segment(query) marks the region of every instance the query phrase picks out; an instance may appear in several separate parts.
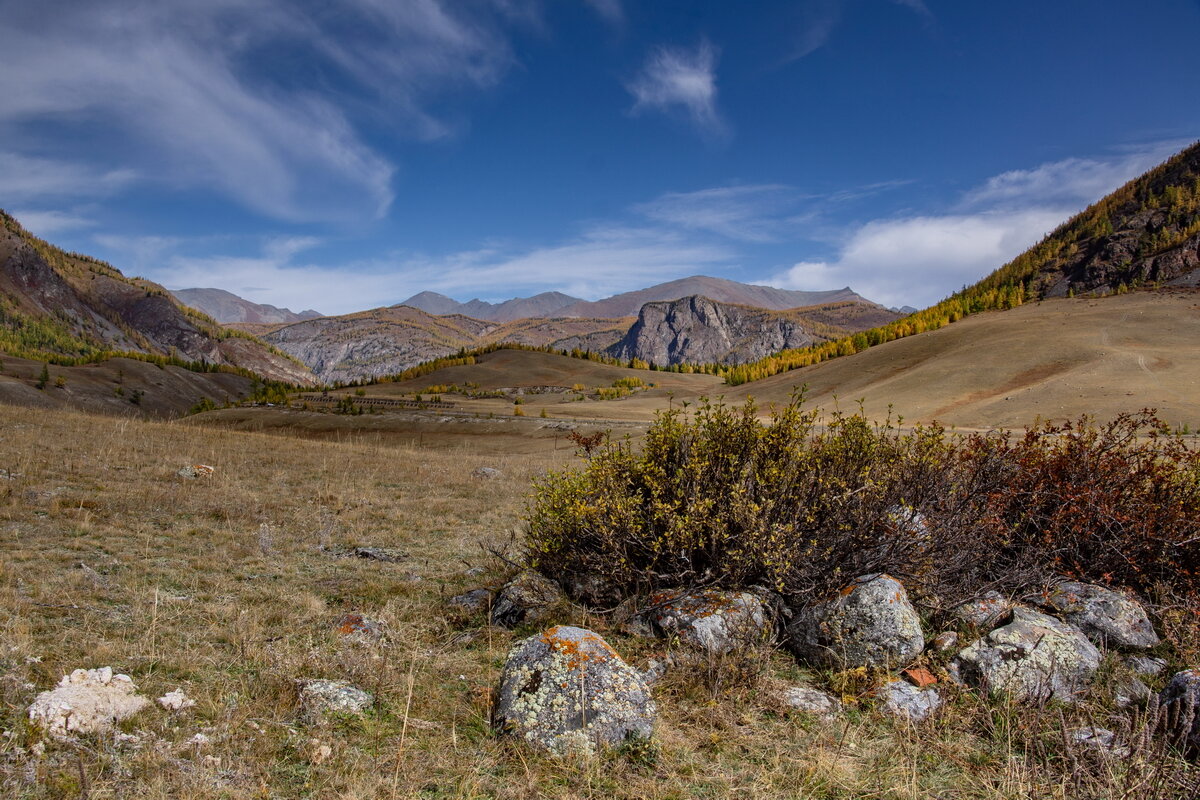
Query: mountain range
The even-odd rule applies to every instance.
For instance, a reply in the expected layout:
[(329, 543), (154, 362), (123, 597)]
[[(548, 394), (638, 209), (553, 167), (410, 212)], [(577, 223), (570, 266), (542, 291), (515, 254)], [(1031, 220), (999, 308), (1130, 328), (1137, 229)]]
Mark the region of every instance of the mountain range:
[(594, 301), (588, 301), (557, 292), (547, 292), (527, 298), (516, 298), (497, 304), (475, 299), (462, 304), (436, 292), (423, 291), (400, 303), (437, 315), (461, 314), (478, 319), (501, 322), (534, 317), (557, 317), (614, 318), (635, 316), (646, 303), (677, 300), (689, 296), (703, 296), (717, 302), (773, 310), (780, 310), (846, 301), (870, 302), (848, 288), (826, 291), (796, 291), (742, 283), (726, 279), (706, 276), (692, 276)]
[(267, 324), (296, 322), (323, 316), (319, 312), (309, 309), (298, 313), (271, 305), (254, 303), (225, 290), (214, 288), (194, 288), (192, 289), (172, 290), (171, 293), (179, 302), (203, 312), (221, 324), (236, 323)]

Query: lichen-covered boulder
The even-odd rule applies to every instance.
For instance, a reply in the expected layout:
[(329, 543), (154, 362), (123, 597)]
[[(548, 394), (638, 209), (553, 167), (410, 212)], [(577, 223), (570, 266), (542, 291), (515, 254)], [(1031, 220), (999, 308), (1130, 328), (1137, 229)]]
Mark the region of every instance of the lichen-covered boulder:
[(1200, 750), (1200, 669), (1188, 669), (1179, 672), (1174, 675), (1160, 694), (1161, 706), (1168, 710), (1168, 723), (1178, 728), (1182, 728), (1190, 723), (1190, 728), (1178, 731), (1186, 745), (1193, 750)]
[(1094, 642), (1102, 646), (1126, 648), (1146, 649), (1158, 645), (1159, 639), (1143, 607), (1137, 602), (1124, 594), (1099, 586), (1066, 580), (1057, 585), (1040, 604), (1058, 613), (1069, 623), (1079, 629)]
[(981, 629), (990, 628), (992, 623), (996, 622), (1009, 612), (1012, 606), (1011, 602), (997, 591), (990, 590), (981, 595), (958, 605), (950, 611), (953, 616), (968, 625)]
[(605, 746), (619, 745), (630, 738), (650, 738), (657, 711), (641, 673), (627, 664), (600, 636), (590, 630), (569, 626), (557, 626), (519, 642), (510, 651), (502, 674), (494, 721), (497, 728), (517, 736), (536, 747), (558, 755), (591, 754)]
[(565, 599), (558, 583), (528, 569), (519, 574), (503, 587), (494, 599), (491, 618), (493, 623), (500, 626), (511, 628), (521, 624), (536, 624), (546, 621), (554, 611), (554, 607)]
[(876, 691), (875, 695), (879, 702), (879, 708), (888, 714), (915, 722), (922, 722), (927, 719), (942, 706), (944, 702), (939, 692), (931, 687), (919, 688), (903, 680), (892, 680)]
[(788, 626), (789, 646), (799, 658), (841, 669), (861, 667), (898, 667), (908, 663), (923, 650), (924, 638), (919, 617), (900, 582), (884, 574), (860, 576), (840, 591), (837, 597), (798, 610)]
[(651, 596), (650, 601), (654, 610), (649, 614), (655, 628), (667, 636), (675, 636), (684, 644), (698, 649), (710, 655), (719, 655), (765, 642), (770, 633), (770, 625), (762, 601), (753, 593), (713, 590), (703, 590), (680, 595), (664, 592)]
[(66, 738), (78, 734), (91, 734), (111, 730), (116, 723), (133, 715), (150, 705), (150, 699), (136, 693), (136, 688), (130, 676), (114, 673), (110, 666), (96, 669), (77, 669), (62, 678), (56, 688), (39, 694), (27, 710), (30, 722), (43, 727), (55, 738)]
[(1089, 683), (1101, 662), (1101, 653), (1080, 631), (1062, 621), (1025, 607), (1015, 607), (1011, 623), (994, 630), (962, 651), (958, 657), (964, 677), (971, 683), (989, 692), (1003, 692), (1022, 700), (1056, 699), (1072, 703)]

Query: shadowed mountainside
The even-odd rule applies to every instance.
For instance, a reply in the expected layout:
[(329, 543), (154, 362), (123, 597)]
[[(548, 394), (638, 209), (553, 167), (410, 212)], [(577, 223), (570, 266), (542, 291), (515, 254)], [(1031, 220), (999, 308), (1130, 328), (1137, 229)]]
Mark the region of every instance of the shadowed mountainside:
[(214, 288), (192, 288), (170, 291), (176, 300), (211, 317), (221, 324), (238, 323), (263, 324), (296, 322), (323, 316), (319, 312), (310, 309), (297, 313), (285, 308), (279, 308), (272, 305), (255, 303), (225, 290)]
[(211, 367), (238, 367), (275, 380), (309, 385), (313, 380), (308, 368), (248, 336), (224, 329), (208, 317), (175, 301), (163, 287), (144, 279), (127, 277), (110, 265), (87, 256), (65, 252), (27, 233), (13, 217), (0, 213), (0, 351), (13, 356), (62, 362), (95, 360), (124, 352)]

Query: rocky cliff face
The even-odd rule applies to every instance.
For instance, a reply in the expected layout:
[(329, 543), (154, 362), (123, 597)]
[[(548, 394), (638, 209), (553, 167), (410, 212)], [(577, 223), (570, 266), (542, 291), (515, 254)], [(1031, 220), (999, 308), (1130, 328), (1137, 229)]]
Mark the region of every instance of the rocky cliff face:
[(651, 302), (643, 306), (637, 320), (623, 339), (608, 350), (609, 354), (620, 359), (638, 358), (662, 366), (688, 362), (734, 364), (755, 360), (787, 348), (803, 347), (813, 343), (815, 337), (802, 323), (786, 315), (755, 308), (719, 303), (702, 296), (692, 296), (669, 302)]

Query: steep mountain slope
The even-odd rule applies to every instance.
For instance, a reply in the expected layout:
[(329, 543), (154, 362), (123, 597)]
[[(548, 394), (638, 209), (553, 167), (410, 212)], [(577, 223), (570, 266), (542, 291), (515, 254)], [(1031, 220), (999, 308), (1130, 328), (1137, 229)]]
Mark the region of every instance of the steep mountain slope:
[(437, 316), (407, 305), (400, 305), (335, 317), (326, 317), (279, 327), (263, 335), (265, 340), (309, 365), (322, 380), (329, 382), (348, 381), (394, 374), (422, 362), (458, 351), (496, 342), (506, 342), (569, 349), (577, 347), (599, 351), (618, 341), (632, 320), (523, 319), (501, 324), (457, 314)]
[(109, 265), (83, 255), (69, 254), (27, 233), (12, 216), (0, 213), (0, 350), (13, 356), (60, 361), (95, 360), (114, 353), (133, 353), (207, 365), (241, 367), (271, 379), (310, 384), (313, 376), (305, 367), (254, 340), (224, 329), (204, 315), (176, 303), (162, 286), (142, 279), (128, 278)]
[(581, 300), (558, 292), (546, 292), (527, 298), (514, 298), (495, 305), (475, 298), (462, 304), (442, 294), (424, 291), (400, 303), (437, 315), (461, 314), (478, 319), (496, 322), (506, 322), (527, 318), (539, 318), (561, 316), (558, 311)]
[(693, 276), (614, 296), (595, 302), (581, 301), (560, 310), (558, 315), (600, 318), (609, 318), (637, 315), (644, 304), (651, 302), (672, 301), (695, 295), (706, 297), (717, 302), (747, 306), (771, 310), (779, 310), (844, 301), (865, 301), (848, 287), (839, 290), (807, 292), (785, 290), (769, 287), (745, 284), (725, 279), (702, 276)]
[(310, 309), (297, 313), (285, 308), (279, 308), (272, 305), (254, 303), (225, 290), (213, 288), (194, 288), (171, 291), (171, 294), (179, 301), (206, 314), (222, 324), (233, 323), (250, 323), (254, 324), (277, 323), (292, 323), (322, 316), (319, 312)]

